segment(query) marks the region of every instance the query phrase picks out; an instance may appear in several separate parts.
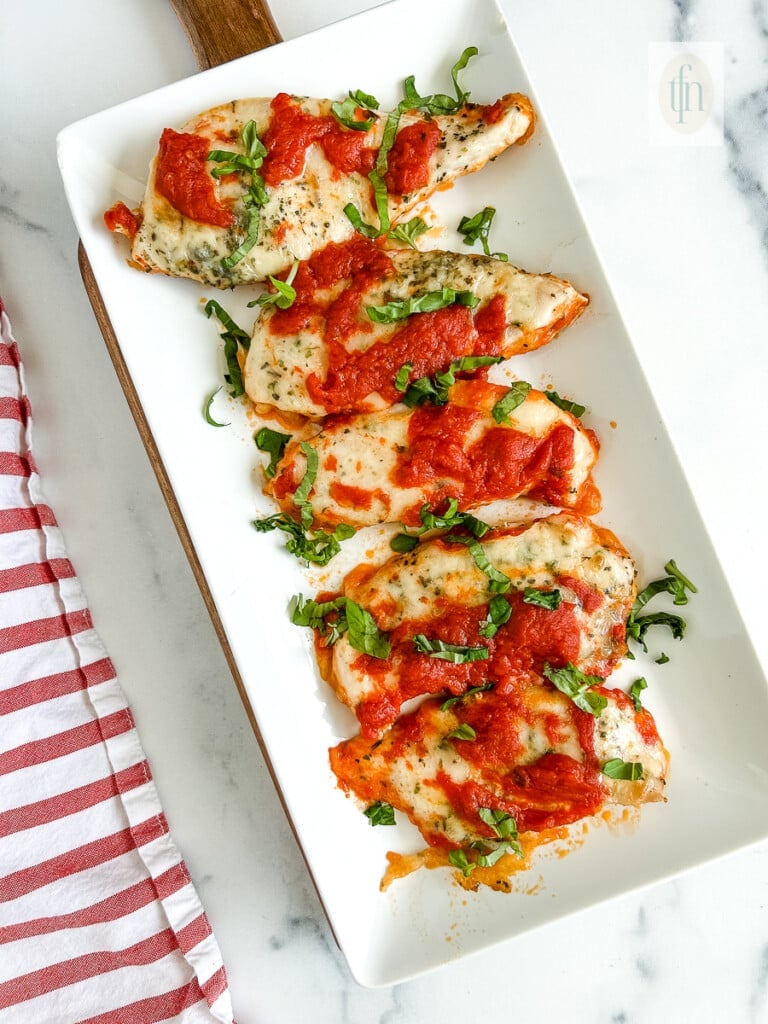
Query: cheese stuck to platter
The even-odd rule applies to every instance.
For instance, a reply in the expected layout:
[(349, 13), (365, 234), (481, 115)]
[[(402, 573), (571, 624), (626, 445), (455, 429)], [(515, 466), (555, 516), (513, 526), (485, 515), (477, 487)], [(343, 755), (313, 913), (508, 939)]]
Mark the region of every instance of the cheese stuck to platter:
[(302, 442), (290, 441), (264, 489), (275, 497), (283, 513), (299, 517), (295, 496), (308, 471), (306, 444), (317, 453), (317, 468), (307, 500), (315, 527), (327, 528), (345, 522), (357, 528), (398, 520), (410, 526), (421, 526), (420, 513), (424, 506), (436, 513), (454, 499), (459, 511), (522, 495), (591, 515), (600, 509), (600, 498), (591, 476), (598, 454), (597, 437), (574, 416), (522, 381), (511, 387), (478, 380), (459, 381), (447, 390), (447, 404), (426, 404), (412, 409), (400, 404), (385, 411), (327, 418), (319, 433)]
[(244, 368), (245, 391), (258, 408), (267, 413), (272, 408), (317, 419), (330, 414), (378, 410), (398, 402), (409, 387), (424, 386), (423, 381), (484, 356), (493, 361), (534, 350), (548, 342), (582, 312), (589, 300), (569, 283), (551, 275), (531, 274), (490, 256), (439, 251), (385, 250), (373, 241), (358, 236), (342, 245), (331, 243), (299, 266), (293, 284), (295, 299), (288, 308), (264, 307), (256, 323)]

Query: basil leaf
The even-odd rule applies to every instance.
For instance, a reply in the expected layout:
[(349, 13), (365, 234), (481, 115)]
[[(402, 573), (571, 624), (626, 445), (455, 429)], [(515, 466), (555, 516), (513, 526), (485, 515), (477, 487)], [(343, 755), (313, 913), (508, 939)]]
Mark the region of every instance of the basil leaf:
[(263, 177), (257, 173), (267, 153), (266, 148), (258, 137), (256, 123), (250, 119), (243, 128), (241, 134), (241, 141), (246, 151), (246, 155), (220, 150), (212, 150), (208, 155), (209, 160), (224, 164), (211, 172), (214, 177), (219, 178), (236, 171), (241, 171), (250, 175), (250, 186), (242, 198), (248, 215), (245, 236), (239, 247), (232, 253), (220, 261), (223, 269), (230, 269), (243, 259), (257, 242), (260, 224), (260, 215), (259, 208), (267, 203), (268, 195)]
[(519, 858), (523, 858), (523, 853), (520, 845), (516, 842), (505, 842), (500, 845), (493, 851), (483, 854), (479, 854), (477, 858), (477, 866), (482, 867), (490, 867), (494, 865), (507, 853), (512, 853)]
[(666, 653), (662, 652), (659, 657), (655, 659), (655, 664), (662, 665), (668, 663), (670, 659)]
[(515, 818), (506, 812), (500, 809), (493, 809), (485, 807), (478, 807), (478, 814), (482, 821), (489, 826), (497, 837), (503, 839), (516, 839), (518, 835), (518, 831)]
[[(296, 557), (313, 564), (324, 566), (340, 551), (340, 541), (347, 539), (355, 533), (354, 528), (346, 524), (341, 524), (331, 533), (321, 530), (307, 533), (304, 526), (285, 513), (280, 513), (251, 522), (258, 532), (264, 533), (279, 530), (287, 534), (286, 549)], [(304, 519), (304, 509), (302, 509), (302, 519)]]
[(674, 639), (683, 639), (687, 623), (680, 616), (665, 612), (655, 612), (637, 616), (631, 615), (627, 623), (627, 637), (636, 641), (642, 646), (644, 651), (648, 650), (645, 640), (646, 633), (651, 626), (666, 626), (670, 631)]
[(337, 102), (332, 102), (331, 109), (333, 115), (340, 124), (346, 128), (358, 131), (368, 131), (374, 125), (374, 117), (369, 117), (361, 120), (357, 118), (357, 111), (363, 106), (358, 103), (354, 96), (350, 93), (346, 99), (341, 103)]
[(420, 516), (422, 527), (419, 532), (435, 529), (450, 529), (463, 527), (476, 538), (480, 538), (486, 534), (490, 528), (488, 524), (468, 513), (458, 511), (458, 501), (454, 498), (450, 498), (445, 513), (437, 514), (431, 511), (428, 504), (423, 505), (420, 511)]
[(369, 172), (368, 177), (373, 187), (374, 195), (374, 201), (380, 223), (379, 234), (386, 234), (389, 230), (391, 225), (390, 220), (388, 204), (388, 197), (386, 185), (384, 178), (386, 168), (380, 172), (377, 161), (377, 165), (373, 170)]
[(306, 471), (298, 487), (294, 493), (293, 500), (296, 507), (301, 509), (302, 525), (306, 529), (310, 526), (313, 518), (308, 499), (317, 475), (319, 464), (319, 458), (317, 450), (302, 440), (300, 447), (306, 458)]
[(382, 801), (377, 801), (364, 810), (364, 814), (369, 820), (370, 826), (388, 826), (395, 825), (395, 820), (394, 809), (389, 803)]
[(436, 374), (434, 378), (424, 377), (418, 379), (410, 385), (403, 398), (403, 401), (410, 409), (429, 401), (436, 405), (447, 405), (449, 389), (456, 383), (455, 373), (466, 372), (503, 362), (503, 356), (480, 355), (482, 356), (465, 356), (452, 361), (446, 371)]
[(266, 293), (247, 305), (251, 306), (255, 304), (263, 306), (274, 305), (281, 309), (286, 309), (294, 304), (296, 297), (296, 292), (292, 285), (299, 267), (299, 260), (294, 260), (288, 276), (282, 281), (270, 275), (268, 279), (277, 291), (273, 293)]
[(457, 107), (463, 106), (469, 97), (470, 93), (468, 90), (462, 90), (458, 80), (459, 72), (465, 69), (470, 59), (478, 54), (478, 48), (474, 46), (468, 46), (462, 53), (457, 61), (451, 69), (451, 76), (457, 96)]
[(353, 203), (349, 203), (344, 207), (343, 211), (352, 224), (356, 231), (365, 237), (371, 239), (379, 237), (381, 233), (378, 228), (363, 221), (362, 215), (357, 207)]
[(531, 587), (526, 587), (523, 592), (523, 599), (524, 603), (537, 606), (551, 610), (555, 610), (561, 605), (561, 595), (560, 591), (556, 589), (550, 590), (542, 590)]
[(508, 255), (500, 252), (490, 253), (489, 236), (490, 227), (496, 212), (494, 207), (485, 207), (472, 217), (462, 217), (457, 229), (464, 237), (465, 244), (471, 245), (480, 240), (485, 255), (497, 258), (504, 262), (508, 261)]
[(221, 389), (221, 385), (207, 397), (203, 410), (204, 418), (209, 425), (216, 427), (225, 427), (231, 425), (230, 422), (223, 423), (215, 420), (211, 414), (211, 407), (215, 397)]
[(479, 693), (490, 690), (494, 687), (494, 683), (489, 682), (478, 686), (469, 688), (466, 692), (449, 698), (440, 705), (440, 710), (445, 711), (467, 698)]
[(415, 634), (412, 639), (414, 646), (419, 653), (423, 653), (433, 658), (459, 664), (482, 660), (486, 660), (489, 656), (489, 648), (482, 646), (472, 647), (447, 643), (439, 639), (430, 640), (423, 634)]
[(615, 779), (635, 781), (643, 779), (643, 768), (641, 763), (637, 762), (625, 762), (619, 758), (615, 758), (607, 761), (603, 764), (601, 771), (605, 776)]
[(675, 605), (683, 605), (688, 603), (688, 598), (686, 590), (690, 590), (693, 594), (698, 593), (698, 589), (678, 568), (674, 560), (669, 560), (664, 567), (665, 571), (677, 582), (672, 587), (671, 593), (673, 593)]
[(493, 597), (489, 604), (488, 616), (480, 626), (479, 631), (481, 635), (489, 639), (493, 637), (501, 626), (505, 624), (510, 619), (512, 610), (511, 604), (500, 594)]
[(389, 231), (388, 238), (404, 242), (412, 248), (416, 249), (415, 239), (428, 230), (428, 225), (419, 217), (415, 217), (410, 220), (402, 224), (396, 226)]
[(286, 446), (291, 439), (291, 435), (284, 434), (273, 430), (267, 427), (262, 427), (255, 435), (254, 439), (257, 447), (262, 451), (270, 454), (270, 462), (265, 471), (265, 475), (270, 479), (275, 476), (277, 466), (283, 455)]
[(389, 657), (391, 650), (391, 644), (387, 635), (379, 630), (373, 618), (370, 613), (352, 600), (346, 599), (346, 614), (348, 625), (348, 639), (351, 646), (355, 649), (379, 659), (385, 660)]
[[(491, 565), (480, 542), (474, 541), (466, 545), (476, 565), (489, 578), (489, 588), (492, 593), (501, 594), (505, 593), (511, 588), (511, 579)], [(449, 539), (454, 540), (454, 534)]]
[(318, 602), (312, 599), (305, 598), (299, 594), (292, 599), (290, 607), (290, 617), (293, 624), (312, 628), (320, 632), (324, 635), (327, 630), (327, 625), (325, 621), (326, 616), (333, 612), (343, 611), (347, 599), (343, 596), (326, 602)]
[(380, 106), (379, 102), (374, 96), (358, 89), (353, 92), (350, 91), (349, 96), (362, 108), (368, 110), (377, 110)]
[(403, 393), (408, 389), (409, 377), (410, 374), (413, 369), (413, 362), (405, 362), (400, 368), (395, 378), (395, 387), (399, 392)]
[(391, 539), (390, 544), (391, 549), (398, 553), (407, 553), (413, 550), (419, 542), (417, 535), (401, 533), (396, 535)]
[(472, 741), (476, 739), (476, 733), (473, 727), (466, 723), (462, 723), (444, 737), (447, 739), (460, 739), (466, 741)]
[(494, 420), (500, 424), (508, 421), (508, 417), (510, 413), (524, 402), (531, 389), (531, 385), (524, 381), (516, 381), (507, 392), (493, 407), (491, 411)]
[(369, 319), (376, 323), (387, 324), (404, 319), (416, 313), (432, 312), (442, 309), (454, 304), (458, 304), (474, 308), (479, 304), (479, 299), (470, 292), (457, 292), (452, 289), (444, 288), (439, 291), (426, 292), (401, 300), (394, 300), (383, 306), (370, 306), (366, 308)]
[(543, 674), (558, 690), (571, 699), (578, 708), (597, 717), (607, 705), (607, 697), (591, 692), (591, 686), (601, 685), (605, 682), (601, 677), (585, 675), (570, 662), (564, 667), (555, 670), (548, 664), (543, 665)]
[(640, 693), (647, 688), (647, 682), (644, 677), (640, 677), (633, 682), (629, 690), (629, 694), (633, 702), (635, 712), (639, 713), (643, 710), (643, 706), (640, 700)]
[(225, 333), (229, 334), (240, 344), (247, 349), (250, 344), (250, 337), (245, 330), (239, 327), (231, 317), (216, 300), (209, 300), (206, 304), (204, 308), (205, 315), (209, 318), (214, 315), (225, 329)]
[(570, 413), (578, 418), (584, 415), (586, 408), (585, 406), (563, 398), (556, 391), (545, 391), (544, 393), (547, 399), (563, 410)]
[(228, 333), (224, 333), (222, 337), (224, 341), (224, 356), (228, 371), (224, 376), (225, 381), (229, 384), (231, 397), (241, 397), (245, 393), (241, 369), (238, 357), (238, 341)]
[(451, 865), (461, 870), (465, 877), (469, 877), (474, 869), (476, 865), (469, 861), (464, 850), (460, 849), (452, 850), (448, 853), (448, 860)]

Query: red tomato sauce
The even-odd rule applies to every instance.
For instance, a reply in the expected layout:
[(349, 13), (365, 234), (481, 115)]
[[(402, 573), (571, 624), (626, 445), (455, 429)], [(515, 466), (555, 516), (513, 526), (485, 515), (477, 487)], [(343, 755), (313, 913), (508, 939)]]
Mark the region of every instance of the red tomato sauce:
[[(393, 383), (403, 363), (412, 362), (411, 379), (432, 375), (446, 369), (451, 360), (463, 355), (501, 354), (506, 327), (503, 298), (498, 296), (474, 313), (466, 307), (457, 305), (411, 317), (384, 339), (363, 350), (348, 351), (344, 344), (351, 336), (373, 331), (373, 326), (363, 307), (363, 295), (378, 281), (392, 273), (393, 265), (387, 253), (374, 242), (357, 235), (345, 243), (331, 243), (300, 265), (294, 283), (297, 298), (289, 309), (275, 311), (269, 322), (270, 333), (279, 336), (291, 335), (315, 325), (321, 330), (328, 352), (328, 369), (324, 380), (314, 373), (307, 377), (307, 389), (312, 399), (330, 414), (351, 410), (371, 393), (378, 392), (391, 404), (401, 396)], [(318, 293), (342, 283), (347, 286), (332, 298), (318, 297)]]
[(569, 589), (575, 593), (585, 611), (590, 614), (596, 611), (604, 602), (604, 594), (592, 587), (582, 580), (566, 575), (559, 575), (557, 578), (557, 583)]
[(178, 133), (171, 129), (165, 129), (161, 136), (155, 174), (155, 186), (157, 191), (177, 210), (186, 217), (199, 222), (221, 227), (231, 227), (235, 220), (233, 213), (220, 203), (216, 195), (214, 181), (206, 167), (207, 156), (211, 148), (210, 141), (201, 136), (187, 133)]
[(124, 203), (119, 202), (104, 213), (104, 222), (109, 231), (119, 233), (124, 235), (132, 241), (135, 237), (140, 225), (140, 220)]
[[(533, 764), (515, 766), (499, 779), (504, 794), (500, 797), (497, 793), (473, 781), (457, 784), (445, 773), (438, 774), (437, 781), (439, 787), (444, 790), (452, 806), (474, 832), (487, 829), (488, 838), (496, 838), (495, 833), (479, 819), (479, 809), (483, 807), (506, 812), (515, 818), (519, 832), (538, 831), (572, 823), (596, 813), (604, 803), (607, 790), (596, 767), (560, 753), (546, 753)], [(471, 742), (462, 745), (462, 755), (465, 747), (471, 747)]]
[[(460, 694), (473, 687), (494, 681), (497, 693), (509, 693), (517, 680), (525, 680), (533, 672), (541, 672), (545, 662), (557, 667), (578, 662), (581, 643), (581, 630), (575, 615), (576, 606), (563, 601), (554, 612), (525, 602), (520, 591), (505, 595), (512, 607), (511, 619), (490, 638), (481, 636), (480, 626), (488, 614), (488, 606), (449, 605), (438, 618), (405, 622), (391, 633), (392, 658), (384, 661), (362, 653), (353, 661), (354, 670), (382, 680), (391, 671), (393, 662), (397, 665), (398, 689), (386, 694), (382, 688), (373, 699), (362, 702), (356, 711), (364, 736), (373, 737), (397, 717), (399, 706), (407, 700), (420, 694), (445, 692)], [(488, 648), (488, 658), (459, 664), (431, 657), (416, 650), (412, 637), (420, 632), (430, 640), (439, 639), (453, 645)]]
[(327, 159), (338, 172), (367, 175), (376, 162), (377, 148), (370, 147), (370, 133), (344, 128), (332, 114), (318, 117), (304, 112), (295, 99), (285, 93), (279, 93), (271, 102), (271, 121), (262, 139), (267, 151), (262, 167), (262, 175), (267, 185), (274, 187), (297, 176), (302, 172), (309, 147), (314, 144), (320, 145)]
[(442, 138), (442, 132), (435, 121), (425, 121), (410, 125), (399, 130), (392, 147), (387, 155), (387, 171), (385, 180), (388, 192), (395, 195), (407, 195), (427, 185), (430, 179), (430, 161)]
[(639, 734), (647, 745), (651, 746), (661, 742), (654, 718), (648, 710), (643, 708), (638, 712), (634, 711), (634, 703), (628, 693), (618, 689), (599, 687), (594, 690), (612, 698), (620, 709), (634, 712), (635, 721)]
[[(525, 493), (559, 505), (564, 497), (570, 497), (567, 475), (574, 462), (573, 430), (565, 425), (558, 425), (545, 437), (535, 438), (509, 427), (499, 426), (486, 429), (476, 441), (468, 445), (467, 437), (471, 429), (481, 418), (481, 413), (464, 407), (447, 405), (442, 407), (425, 406), (415, 412), (409, 423), (408, 445), (391, 474), (392, 483), (403, 488), (439, 486), (441, 500), (448, 494), (457, 499), (463, 508)], [(418, 522), (419, 507), (415, 507), (404, 519), (409, 523)]]
[(361, 509), (370, 509), (372, 505), (373, 495), (371, 491), (354, 486), (345, 484), (338, 481), (332, 481), (330, 488), (330, 495), (332, 499), (342, 506), (350, 508)]

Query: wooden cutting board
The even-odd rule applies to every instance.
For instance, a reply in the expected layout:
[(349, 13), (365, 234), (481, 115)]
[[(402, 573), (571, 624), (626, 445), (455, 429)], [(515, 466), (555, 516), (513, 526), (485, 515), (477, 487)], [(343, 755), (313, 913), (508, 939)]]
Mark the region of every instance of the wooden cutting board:
[[(279, 42), (281, 38), (266, 4), (258, 0), (169, 0), (186, 32), (201, 70), (211, 68)], [(180, 539), (201, 592), (267, 764), (271, 768), (254, 715), (196, 552), (162, 461), (97, 285), (86, 253), (81, 243), (78, 249), (78, 261), (83, 282), (109, 353)]]

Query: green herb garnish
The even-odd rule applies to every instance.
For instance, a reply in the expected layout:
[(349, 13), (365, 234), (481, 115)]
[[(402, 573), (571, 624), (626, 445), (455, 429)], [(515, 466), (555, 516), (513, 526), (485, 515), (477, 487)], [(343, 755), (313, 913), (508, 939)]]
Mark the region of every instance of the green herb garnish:
[(395, 825), (395, 820), (394, 809), (389, 803), (382, 801), (377, 801), (364, 810), (364, 814), (369, 820), (370, 826), (386, 826)]
[(487, 659), (489, 655), (488, 648), (483, 646), (472, 647), (447, 643), (439, 639), (430, 640), (423, 634), (417, 634), (412, 637), (414, 646), (417, 651), (435, 659), (461, 664)]
[(554, 669), (548, 664), (543, 665), (543, 674), (558, 690), (571, 699), (578, 708), (597, 717), (607, 705), (607, 697), (591, 692), (591, 687), (601, 685), (605, 682), (601, 677), (585, 675), (570, 662), (565, 667)]
[(503, 261), (508, 261), (508, 255), (501, 252), (491, 253), (489, 242), (489, 232), (496, 210), (492, 207), (486, 207), (472, 217), (462, 217), (457, 229), (464, 237), (465, 244), (471, 245), (480, 240), (485, 256), (492, 256)]
[(340, 550), (340, 542), (350, 538), (357, 531), (351, 526), (341, 522), (332, 533), (321, 530), (309, 532), (297, 521), (285, 513), (280, 513), (251, 522), (253, 526), (258, 532), (264, 533), (279, 530), (287, 534), (286, 549), (297, 558), (324, 567)]
[(586, 408), (585, 406), (561, 397), (556, 391), (545, 391), (544, 393), (547, 399), (564, 411), (568, 412), (578, 418), (584, 415)]
[(452, 361), (449, 365), (448, 370), (438, 373), (433, 377), (422, 377), (413, 382), (408, 388), (403, 398), (403, 402), (410, 408), (418, 406), (428, 401), (436, 405), (447, 405), (449, 389), (456, 383), (456, 374), (462, 372), (469, 372), (473, 370), (497, 364), (503, 360), (502, 356), (486, 356), (466, 356)]
[[(334, 102), (331, 106), (333, 116), (346, 128), (358, 131), (367, 131), (373, 126), (375, 118), (371, 111), (379, 106), (374, 97), (357, 90), (355, 93), (350, 92), (343, 102)], [(362, 110), (371, 116), (361, 119), (357, 117), (358, 110)]]
[(487, 691), (493, 688), (494, 684), (490, 682), (478, 686), (469, 688), (466, 692), (449, 698), (440, 705), (440, 710), (445, 711), (467, 698), (479, 693)]
[(640, 693), (647, 688), (647, 682), (644, 677), (640, 677), (633, 682), (629, 690), (629, 694), (633, 702), (635, 712), (639, 713), (643, 710), (643, 706), (640, 700)]
[(247, 351), (250, 346), (250, 336), (241, 328), (237, 324), (216, 300), (209, 300), (203, 308), (207, 318), (214, 314), (224, 328), (220, 336), (224, 344), (224, 356), (227, 367), (227, 373), (223, 376), (230, 388), (230, 397), (240, 397), (245, 393), (240, 365), (238, 358), (238, 351), (240, 347)]
[(635, 781), (643, 778), (643, 768), (641, 763), (637, 762), (625, 762), (619, 758), (615, 758), (607, 761), (603, 764), (601, 771), (605, 776), (615, 779)]
[(296, 292), (292, 285), (299, 267), (299, 261), (295, 259), (284, 282), (270, 275), (268, 279), (275, 289), (273, 293), (264, 293), (259, 298), (248, 303), (249, 307), (257, 304), (264, 307), (274, 305), (281, 309), (287, 309), (294, 304), (296, 297)]
[(438, 291), (426, 292), (401, 300), (394, 300), (383, 306), (370, 306), (365, 309), (372, 322), (385, 324), (395, 322), (406, 318), (416, 313), (433, 312), (455, 304), (473, 308), (479, 304), (479, 299), (472, 293), (468, 291), (458, 291), (448, 288), (444, 288)]
[(508, 422), (509, 414), (521, 405), (525, 400), (531, 389), (531, 385), (524, 381), (516, 381), (509, 389), (506, 393), (493, 407), (491, 411), (494, 420), (499, 424)]
[(221, 389), (221, 385), (207, 397), (203, 410), (204, 418), (209, 425), (216, 427), (225, 427), (230, 425), (230, 422), (223, 423), (215, 420), (211, 414), (211, 407), (215, 397)]
[(511, 605), (502, 595), (498, 594), (492, 598), (489, 604), (488, 616), (481, 624), (479, 628), (480, 634), (489, 639), (493, 637), (501, 626), (505, 624), (510, 619), (512, 610)]
[(669, 560), (664, 567), (668, 575), (649, 583), (637, 596), (626, 624), (627, 637), (639, 643), (644, 651), (648, 650), (645, 638), (648, 629), (654, 626), (663, 626), (669, 629), (674, 639), (683, 639), (687, 623), (681, 616), (667, 612), (639, 613), (652, 598), (661, 593), (669, 593), (673, 598), (673, 603), (678, 606), (687, 604), (689, 600), (688, 592), (697, 593), (697, 587), (681, 571), (674, 560)]
[(286, 446), (291, 439), (291, 435), (284, 434), (273, 430), (267, 427), (262, 427), (254, 436), (256, 446), (262, 451), (270, 454), (270, 462), (265, 471), (265, 475), (270, 479), (275, 476), (277, 466), (283, 455)]
[(560, 591), (556, 589), (548, 590), (543, 590), (531, 587), (526, 587), (523, 591), (523, 602), (529, 604), (544, 608), (550, 610), (555, 610), (560, 606), (562, 598)]
[(268, 201), (268, 196), (263, 178), (258, 172), (267, 153), (266, 148), (258, 137), (256, 123), (250, 119), (242, 129), (241, 140), (246, 152), (242, 154), (219, 150), (210, 151), (207, 159), (222, 164), (211, 172), (216, 179), (235, 172), (243, 172), (250, 177), (250, 186), (242, 198), (248, 215), (245, 238), (239, 247), (228, 256), (222, 259), (221, 264), (224, 269), (230, 269), (243, 259), (257, 241), (260, 221), (260, 208)]
[(472, 741), (476, 739), (476, 733), (473, 727), (467, 723), (462, 723), (444, 737), (447, 739), (460, 739), (466, 741)]
[(415, 239), (428, 230), (428, 225), (419, 217), (415, 217), (402, 224), (397, 225), (389, 231), (388, 236), (391, 239), (402, 241), (412, 248), (416, 249)]

